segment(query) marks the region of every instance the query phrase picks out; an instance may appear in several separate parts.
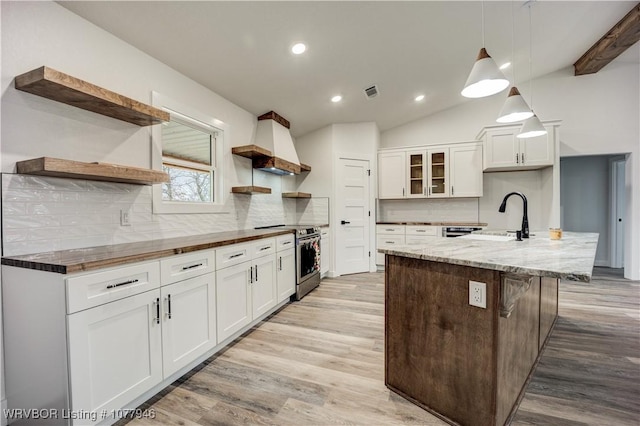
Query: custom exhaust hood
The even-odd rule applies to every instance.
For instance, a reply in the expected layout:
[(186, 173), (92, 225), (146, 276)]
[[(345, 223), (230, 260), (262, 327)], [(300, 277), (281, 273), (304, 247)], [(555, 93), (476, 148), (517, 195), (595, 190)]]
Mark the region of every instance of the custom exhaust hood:
[(290, 125), (289, 121), (273, 111), (271, 111), (258, 117), (258, 122), (256, 132), (255, 140), (253, 145), (237, 147), (232, 148), (232, 154), (239, 155), (252, 159), (253, 168), (280, 175), (297, 175), (304, 171), (310, 171), (310, 167), (300, 163), (289, 131)]

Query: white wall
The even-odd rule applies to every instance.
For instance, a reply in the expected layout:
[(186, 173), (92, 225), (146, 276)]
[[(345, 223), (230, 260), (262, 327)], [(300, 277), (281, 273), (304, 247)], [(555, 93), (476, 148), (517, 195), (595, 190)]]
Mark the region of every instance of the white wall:
[[(2, 310), (2, 290), (0, 285), (0, 408), (3, 414), (7, 406), (5, 395), (4, 361), (3, 338), (3, 332), (2, 319), (3, 315)], [(4, 415), (0, 413), (0, 425), (3, 426), (6, 424), (6, 419)], [(2, 35), (0, 30), (0, 58), (2, 57)], [(0, 137), (0, 164), (2, 157), (2, 138)], [(2, 230), (0, 226), (0, 242), (3, 238)], [(0, 22), (2, 22), (2, 9), (0, 6)], [(2, 61), (0, 60), (0, 75), (2, 75)], [(0, 118), (2, 115), (2, 106), (0, 101)], [(0, 135), (2, 131), (2, 125), (0, 119)], [(0, 198), (0, 211), (2, 207), (2, 202)], [(0, 283), (1, 281), (1, 272), (0, 274)], [(1, 180), (1, 174), (0, 176), (0, 182)]]
[(567, 231), (586, 232), (596, 232), (600, 234), (596, 256), (596, 264), (602, 266), (610, 266), (610, 229), (609, 216), (611, 199), (610, 194), (611, 183), (610, 179), (609, 156), (590, 156), (588, 157), (568, 157), (561, 160), (561, 190), (563, 194), (561, 207), (562, 211), (562, 228)]
[[(558, 119), (563, 121), (560, 127), (560, 156), (568, 156), (631, 153), (626, 163), (627, 183), (627, 217), (630, 218), (625, 234), (632, 236), (625, 243), (625, 278), (640, 279), (640, 127), (639, 123), (640, 109), (640, 44), (636, 44), (596, 74), (574, 77), (572, 67), (533, 80), (534, 108), (542, 120)], [(474, 139), (483, 126), (495, 124), (495, 118), (504, 101), (506, 92), (488, 98), (468, 100), (456, 107), (381, 133), (381, 147), (385, 148), (421, 144), (439, 143)], [(530, 98), (528, 83), (519, 87), (526, 100)]]

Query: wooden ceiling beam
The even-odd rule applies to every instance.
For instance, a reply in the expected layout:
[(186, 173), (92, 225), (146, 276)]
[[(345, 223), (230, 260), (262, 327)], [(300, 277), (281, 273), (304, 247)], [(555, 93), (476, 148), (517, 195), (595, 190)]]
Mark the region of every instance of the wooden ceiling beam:
[(640, 39), (640, 2), (632, 10), (615, 25), (598, 41), (574, 63), (575, 76), (596, 73), (614, 59)]

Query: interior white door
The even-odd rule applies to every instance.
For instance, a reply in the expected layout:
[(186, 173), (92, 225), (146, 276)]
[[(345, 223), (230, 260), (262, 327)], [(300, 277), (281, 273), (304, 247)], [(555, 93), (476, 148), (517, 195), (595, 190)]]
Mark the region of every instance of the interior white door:
[(623, 218), (625, 210), (625, 160), (617, 160), (612, 163), (613, 171), (613, 194), (614, 202), (612, 215), (614, 222), (614, 232), (612, 240), (612, 245), (611, 268), (620, 268), (624, 267), (624, 228), (625, 226)]
[(370, 204), (369, 200), (370, 194), (370, 166), (368, 160), (339, 158), (337, 166), (336, 209), (338, 229), (336, 233), (336, 254), (335, 261), (336, 271), (339, 275), (364, 272), (369, 271), (370, 260), (369, 225)]

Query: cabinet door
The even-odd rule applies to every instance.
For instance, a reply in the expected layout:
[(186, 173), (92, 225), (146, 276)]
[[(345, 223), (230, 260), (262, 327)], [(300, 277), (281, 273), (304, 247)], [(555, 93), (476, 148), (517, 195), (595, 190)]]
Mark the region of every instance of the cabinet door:
[(377, 249), (386, 248), (392, 248), (396, 246), (400, 246), (405, 244), (405, 238), (404, 234), (400, 235), (391, 235), (377, 234), (376, 239), (376, 265), (384, 265), (385, 258), (385, 254), (377, 252)]
[(221, 342), (251, 322), (251, 299), (249, 283), (252, 273), (252, 262), (245, 262), (240, 264), (216, 271), (216, 313), (217, 333), (218, 341)]
[(406, 168), (406, 157), (404, 151), (396, 151), (394, 152), (383, 152), (378, 154), (378, 197), (382, 199), (405, 198)]
[(252, 306), (252, 319), (255, 319), (269, 310), (277, 304), (277, 298), (278, 294), (277, 290), (276, 269), (276, 260), (274, 255), (257, 258), (253, 260), (254, 269), (253, 274), (253, 278), (251, 286)]
[[(295, 261), (295, 250), (292, 248), (277, 253), (277, 304), (289, 298), (295, 291), (296, 280)], [(321, 250), (325, 250), (323, 246)]]
[(161, 288), (162, 314), (163, 366), (164, 377), (167, 377), (216, 346), (216, 314), (215, 291), (215, 273), (209, 273), (204, 275), (189, 279), (170, 285)]
[(513, 167), (519, 165), (519, 142), (515, 136), (515, 130), (511, 128), (509, 129), (498, 129), (487, 131), (486, 136), (484, 154), (484, 170), (506, 167)]
[(532, 138), (520, 139), (520, 164), (525, 167), (538, 166), (552, 166), (554, 163), (554, 148), (553, 139), (551, 136), (551, 129), (546, 129), (550, 132), (548, 134)]
[(154, 290), (78, 312), (67, 316), (71, 396), (71, 409), (75, 411), (98, 412), (121, 408), (162, 381), (161, 325), (159, 316), (160, 298), (160, 290)]
[(426, 151), (422, 150), (417, 151), (406, 151), (407, 167), (407, 198), (423, 198), (427, 196), (426, 189), (427, 170)]
[(427, 196), (434, 198), (449, 197), (449, 152), (448, 148), (443, 148), (441, 149), (430, 149), (427, 151), (428, 167), (428, 175)]
[(479, 197), (483, 195), (482, 144), (480, 143), (449, 147), (450, 165), (451, 197)]

